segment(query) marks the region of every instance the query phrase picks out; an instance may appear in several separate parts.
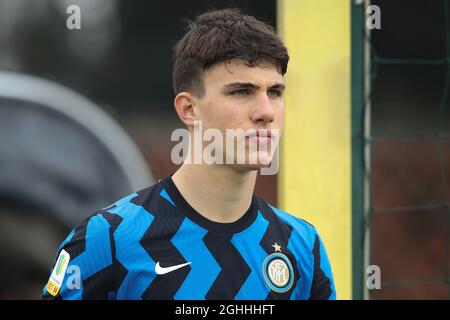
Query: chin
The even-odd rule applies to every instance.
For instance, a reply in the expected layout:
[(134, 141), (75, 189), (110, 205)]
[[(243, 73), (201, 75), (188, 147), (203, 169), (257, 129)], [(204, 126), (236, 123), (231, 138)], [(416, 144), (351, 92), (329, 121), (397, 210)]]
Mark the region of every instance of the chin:
[[(259, 170), (263, 168), (267, 168), (270, 167), (271, 163), (273, 157), (266, 153), (259, 153), (258, 156), (256, 164), (254, 160), (253, 163), (250, 163), (248, 155), (247, 158), (246, 156), (247, 162), (244, 164), (236, 164), (234, 165), (242, 171), (250, 171)], [(236, 162), (234, 163), (237, 163), (237, 159)]]

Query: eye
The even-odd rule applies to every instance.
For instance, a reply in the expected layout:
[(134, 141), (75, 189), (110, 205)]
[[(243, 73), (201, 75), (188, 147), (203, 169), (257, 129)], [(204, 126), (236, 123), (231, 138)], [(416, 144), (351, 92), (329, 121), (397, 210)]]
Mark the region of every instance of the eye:
[(280, 90), (275, 89), (271, 89), (269, 90), (268, 91), (268, 95), (274, 97), (281, 97), (282, 95), (282, 91)]
[(249, 94), (250, 93), (249, 89), (240, 89), (238, 90), (232, 91), (231, 94), (233, 95), (240, 96), (244, 96)]

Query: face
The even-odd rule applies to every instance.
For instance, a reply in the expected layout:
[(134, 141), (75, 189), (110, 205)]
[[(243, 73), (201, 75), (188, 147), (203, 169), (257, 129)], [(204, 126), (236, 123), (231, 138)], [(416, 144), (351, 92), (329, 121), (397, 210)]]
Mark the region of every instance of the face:
[[(275, 65), (268, 63), (263, 63), (254, 67), (249, 67), (244, 60), (235, 59), (217, 64), (205, 71), (203, 80), (205, 92), (201, 98), (193, 99), (196, 101), (193, 105), (195, 115), (197, 120), (201, 121), (203, 133), (209, 128), (218, 129), (223, 135), (223, 153), (227, 163), (244, 170), (253, 170), (269, 166), (278, 143), (284, 120), (284, 82), (283, 77), (278, 71)], [(237, 133), (232, 148), (226, 143), (227, 129), (235, 130), (229, 132)], [(245, 156), (245, 162), (243, 162), (241, 156)]]

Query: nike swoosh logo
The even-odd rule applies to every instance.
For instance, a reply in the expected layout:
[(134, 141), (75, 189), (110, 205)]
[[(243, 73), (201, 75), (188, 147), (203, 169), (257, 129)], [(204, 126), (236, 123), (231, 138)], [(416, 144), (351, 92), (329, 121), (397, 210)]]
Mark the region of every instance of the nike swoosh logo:
[(183, 267), (188, 265), (192, 263), (190, 262), (173, 266), (169, 267), (161, 267), (159, 261), (158, 261), (155, 267), (155, 270), (158, 275), (161, 275), (169, 273)]

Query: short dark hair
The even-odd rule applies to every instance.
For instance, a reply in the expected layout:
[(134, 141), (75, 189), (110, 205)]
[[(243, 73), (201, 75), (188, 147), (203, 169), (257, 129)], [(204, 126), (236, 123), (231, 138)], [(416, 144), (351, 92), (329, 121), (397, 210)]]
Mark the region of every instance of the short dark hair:
[(200, 96), (204, 95), (203, 72), (217, 63), (237, 58), (244, 59), (251, 68), (263, 62), (269, 62), (275, 65), (282, 76), (286, 73), (289, 56), (286, 48), (271, 26), (249, 15), (245, 15), (238, 9), (221, 9), (200, 14), (194, 21), (188, 21), (188, 29), (184, 36), (174, 47), (173, 84), (175, 94), (185, 91), (190, 91)]

